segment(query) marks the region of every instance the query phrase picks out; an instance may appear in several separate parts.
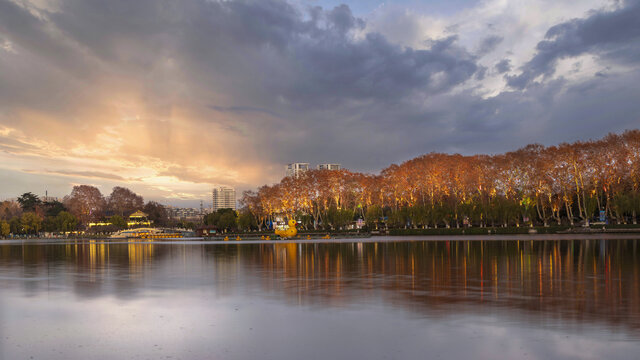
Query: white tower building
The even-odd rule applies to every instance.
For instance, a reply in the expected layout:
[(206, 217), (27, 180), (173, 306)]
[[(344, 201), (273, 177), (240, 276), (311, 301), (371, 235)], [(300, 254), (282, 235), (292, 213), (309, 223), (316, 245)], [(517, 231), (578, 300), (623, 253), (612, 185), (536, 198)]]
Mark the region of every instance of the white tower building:
[(217, 211), (218, 209), (229, 208), (236, 210), (236, 193), (235, 189), (229, 187), (221, 186), (213, 189), (212, 194), (213, 211)]

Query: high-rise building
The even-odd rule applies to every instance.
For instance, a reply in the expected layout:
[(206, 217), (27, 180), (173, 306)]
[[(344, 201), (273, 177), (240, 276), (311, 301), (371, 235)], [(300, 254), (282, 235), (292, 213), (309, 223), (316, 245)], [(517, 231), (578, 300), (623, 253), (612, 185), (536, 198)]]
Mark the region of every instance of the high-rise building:
[(309, 163), (291, 163), (286, 166), (286, 176), (291, 176), (297, 178), (303, 173), (309, 170)]
[(327, 163), (323, 164), (318, 164), (317, 167), (318, 170), (340, 170), (341, 168), (341, 164), (332, 164)]
[(230, 208), (236, 211), (236, 194), (235, 189), (228, 187), (222, 186), (213, 189), (212, 193), (213, 207), (213, 211), (225, 208)]

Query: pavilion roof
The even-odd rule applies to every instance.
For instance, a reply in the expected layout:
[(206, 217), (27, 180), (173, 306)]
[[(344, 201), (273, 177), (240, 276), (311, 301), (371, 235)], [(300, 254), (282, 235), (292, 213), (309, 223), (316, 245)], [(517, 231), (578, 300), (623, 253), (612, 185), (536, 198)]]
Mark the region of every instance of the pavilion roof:
[(149, 216), (145, 213), (139, 210), (129, 216), (129, 218), (139, 218), (146, 217)]

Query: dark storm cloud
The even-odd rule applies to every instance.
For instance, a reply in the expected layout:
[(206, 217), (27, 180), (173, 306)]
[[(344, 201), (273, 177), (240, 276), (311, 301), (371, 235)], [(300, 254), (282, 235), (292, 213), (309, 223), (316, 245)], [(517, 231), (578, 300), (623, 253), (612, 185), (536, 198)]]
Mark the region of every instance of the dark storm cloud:
[(444, 92), (469, 79), (479, 68), (465, 51), (456, 48), (453, 39), (434, 42), (430, 50), (403, 49), (391, 44), (383, 37), (377, 34), (367, 34), (363, 41), (351, 42), (343, 38), (324, 39), (312, 44), (300, 44), (293, 57), (299, 62), (301, 69), (296, 75), (294, 83), (287, 86), (285, 97), (304, 104), (323, 103), (317, 100), (327, 99), (340, 102), (351, 99), (360, 100), (384, 100), (401, 98), (410, 94), (414, 91), (429, 94)]
[(504, 39), (503, 37), (495, 35), (491, 35), (483, 39), (478, 48), (476, 51), (477, 55), (482, 56), (489, 53), (495, 49)]
[(640, 123), (640, 103), (634, 100), (638, 95), (637, 80), (640, 76), (640, 69), (623, 75), (610, 76), (604, 81), (599, 77), (594, 77), (589, 80), (574, 84), (562, 79), (550, 81), (544, 84), (531, 84), (526, 91), (506, 91), (486, 100), (463, 93), (443, 99), (442, 103), (434, 110), (439, 112), (436, 117), (444, 119), (449, 126), (445, 128), (445, 133), (434, 139), (434, 147), (469, 153), (468, 149), (472, 148), (476, 151), (494, 153), (517, 148), (529, 143), (541, 143), (552, 145), (564, 142), (599, 138), (610, 132), (621, 132), (627, 129), (637, 128)]
[(10, 1), (4, 0), (0, 0), (0, 34), (4, 34), (6, 38), (17, 45), (20, 50), (28, 51), (36, 57), (45, 58), (61, 68), (69, 70), (73, 69), (75, 73), (80, 74), (85, 73), (88, 69), (83, 66), (82, 62), (77, 61), (76, 53), (66, 42), (55, 39), (49, 31), (47, 22), (43, 19), (34, 15), (28, 10)]
[(336, 7), (332, 10), (327, 13), (327, 17), (332, 27), (342, 33), (346, 33), (354, 28), (358, 28), (363, 29), (365, 24), (363, 20), (355, 18), (352, 13), (350, 9), (347, 5), (342, 4), (342, 5)]
[(507, 81), (510, 86), (517, 89), (523, 89), (540, 75), (547, 76), (554, 74), (557, 61), (564, 58), (573, 57), (588, 53), (620, 63), (638, 63), (640, 59), (640, 1), (636, 0), (625, 1), (623, 6), (617, 10), (593, 12), (590, 16), (584, 19), (576, 19), (553, 26), (546, 33), (545, 40), (538, 43), (536, 55), (522, 67), (522, 74), (515, 76), (506, 76)]
[[(70, 95), (72, 91), (77, 90), (77, 82), (90, 81), (93, 64), (89, 63), (72, 43), (55, 35), (44, 13), (22, 7), (11, 1), (0, 0), (0, 38), (10, 45), (12, 51), (5, 53), (0, 49), (0, 98), (0, 121), (3, 115), (10, 114), (14, 108), (22, 108), (39, 109), (53, 113), (59, 111), (73, 101), (82, 101), (82, 96)], [(64, 87), (59, 86), (64, 82)]]
[(275, 117), (279, 117), (279, 115), (267, 109), (248, 106), (217, 106), (213, 105), (209, 107), (217, 112), (232, 113), (238, 114), (255, 113), (266, 114)]
[(503, 73), (510, 71), (512, 67), (511, 68), (510, 60), (508, 59), (504, 59), (500, 61), (494, 67), (497, 72), (502, 74)]
[(170, 56), (184, 67), (196, 70), (184, 75), (196, 82), (213, 82), (218, 85), (228, 86), (227, 90), (255, 102), (284, 102), (294, 106), (323, 106), (353, 99), (357, 100), (398, 98), (414, 91), (433, 93), (446, 91), (470, 78), (478, 68), (471, 55), (455, 44), (455, 37), (433, 42), (429, 50), (417, 50), (392, 44), (379, 34), (369, 33), (362, 38), (355, 38), (354, 30), (362, 29), (364, 21), (354, 17), (346, 4), (326, 11), (315, 8), (305, 15), (283, 1), (233, 1), (225, 2), (191, 1), (178, 8), (170, 1), (133, 1), (63, 1), (62, 11), (51, 16), (58, 27), (99, 57), (142, 69), (163, 56)]

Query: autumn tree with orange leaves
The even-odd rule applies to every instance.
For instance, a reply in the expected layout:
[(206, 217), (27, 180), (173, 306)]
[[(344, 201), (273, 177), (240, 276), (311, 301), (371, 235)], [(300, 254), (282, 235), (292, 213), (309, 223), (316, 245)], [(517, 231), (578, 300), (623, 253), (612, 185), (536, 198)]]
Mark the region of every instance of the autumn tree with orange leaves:
[(598, 220), (598, 215), (602, 210), (609, 220), (618, 223), (636, 223), (640, 207), (640, 130), (629, 130), (620, 135), (610, 134), (602, 139), (547, 147), (538, 144), (528, 145), (516, 151), (491, 156), (432, 153), (423, 155), (398, 165), (394, 164), (375, 175), (347, 171), (310, 170), (298, 177), (285, 177), (280, 183), (243, 193), (242, 203), (262, 228), (277, 216), (299, 219), (306, 216), (312, 228), (339, 229), (360, 218), (372, 227), (384, 222), (387, 227), (431, 228), (473, 226), (547, 226), (553, 223), (570, 225), (585, 224)]

